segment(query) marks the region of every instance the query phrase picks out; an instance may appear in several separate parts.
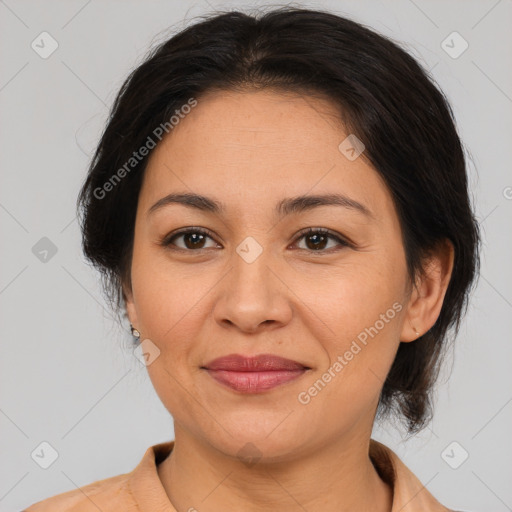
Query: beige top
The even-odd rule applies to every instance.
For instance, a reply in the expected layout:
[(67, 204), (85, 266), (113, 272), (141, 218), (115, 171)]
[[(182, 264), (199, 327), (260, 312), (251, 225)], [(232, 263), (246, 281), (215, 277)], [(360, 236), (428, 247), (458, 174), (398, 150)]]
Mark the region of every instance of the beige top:
[[(83, 487), (66, 492), (33, 504), (22, 512), (99, 512), (117, 511), (130, 512), (176, 512), (167, 495), (157, 473), (157, 465), (167, 457), (173, 448), (174, 440), (154, 445), (148, 448), (139, 464), (130, 472), (94, 482)], [(401, 461), (395, 453), (382, 444), (374, 440), (370, 440), (370, 457), (382, 479), (393, 488), (393, 499), (392, 512), (451, 512), (435, 499), (407, 467)]]

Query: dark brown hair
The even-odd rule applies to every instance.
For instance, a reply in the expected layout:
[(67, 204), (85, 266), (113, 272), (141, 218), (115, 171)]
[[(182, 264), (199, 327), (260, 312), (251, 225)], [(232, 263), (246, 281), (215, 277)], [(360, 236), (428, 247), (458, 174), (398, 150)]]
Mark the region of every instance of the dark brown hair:
[[(100, 270), (107, 298), (118, 313), (124, 308), (123, 283), (129, 285), (134, 226), (138, 197), (148, 157), (144, 157), (118, 180), (113, 182), (112, 177), (147, 140), (158, 126), (164, 125), (183, 104), (212, 90), (238, 90), (246, 88), (271, 88), (327, 97), (336, 106), (349, 133), (356, 134), (366, 147), (364, 155), (386, 182), (393, 197), (401, 225), (408, 269), (412, 280), (422, 269), (423, 258), (441, 241), (449, 239), (455, 248), (454, 268), (440, 315), (433, 327), (416, 341), (401, 344), (382, 391), (378, 410), (381, 417), (395, 410), (406, 422), (410, 434), (422, 428), (431, 417), (431, 395), (446, 341), (457, 332), (478, 267), (479, 230), (470, 206), (464, 151), (456, 129), (452, 111), (444, 95), (413, 57), (389, 39), (354, 21), (327, 12), (286, 7), (252, 16), (241, 12), (227, 12), (206, 16), (155, 48), (124, 82), (114, 102), (107, 125), (99, 143), (77, 202), (85, 256)], [(110, 179), (109, 193), (98, 193)]]

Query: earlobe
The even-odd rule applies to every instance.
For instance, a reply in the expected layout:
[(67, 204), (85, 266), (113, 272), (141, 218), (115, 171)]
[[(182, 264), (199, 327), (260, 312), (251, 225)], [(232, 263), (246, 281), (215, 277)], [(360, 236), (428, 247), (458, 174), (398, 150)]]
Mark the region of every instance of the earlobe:
[(425, 260), (422, 270), (419, 274), (413, 289), (401, 333), (400, 342), (410, 342), (419, 338), (433, 326), (439, 316), (452, 273), (455, 255), (453, 245), (449, 240), (444, 240), (433, 249)]

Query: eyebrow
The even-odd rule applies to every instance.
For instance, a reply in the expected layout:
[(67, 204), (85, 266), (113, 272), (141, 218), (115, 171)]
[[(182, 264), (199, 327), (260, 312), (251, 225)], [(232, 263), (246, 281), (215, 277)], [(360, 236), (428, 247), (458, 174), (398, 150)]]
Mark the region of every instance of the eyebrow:
[[(323, 194), (319, 195), (303, 195), (284, 199), (278, 202), (275, 208), (275, 214), (279, 217), (284, 217), (293, 214), (298, 214), (322, 206), (339, 206), (359, 212), (370, 218), (374, 218), (372, 212), (363, 204), (342, 194)], [(226, 209), (224, 204), (211, 198), (202, 195), (191, 193), (171, 193), (160, 199), (156, 203), (151, 206), (147, 212), (148, 215), (170, 204), (180, 204), (184, 206), (215, 214), (222, 214)]]

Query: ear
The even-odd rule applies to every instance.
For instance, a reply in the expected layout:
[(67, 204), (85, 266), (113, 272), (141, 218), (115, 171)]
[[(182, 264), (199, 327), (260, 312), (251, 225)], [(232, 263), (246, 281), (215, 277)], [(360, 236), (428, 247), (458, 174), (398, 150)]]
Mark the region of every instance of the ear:
[(134, 328), (137, 328), (138, 325), (138, 321), (131, 285), (123, 284), (122, 289), (123, 298), (125, 303), (126, 311), (129, 321)]
[(444, 299), (452, 273), (454, 261), (454, 252), (453, 244), (447, 239), (442, 241), (430, 252), (423, 265), (423, 272), (419, 273), (413, 287), (399, 341), (406, 342), (414, 341), (430, 329), (435, 323), (441, 311)]

